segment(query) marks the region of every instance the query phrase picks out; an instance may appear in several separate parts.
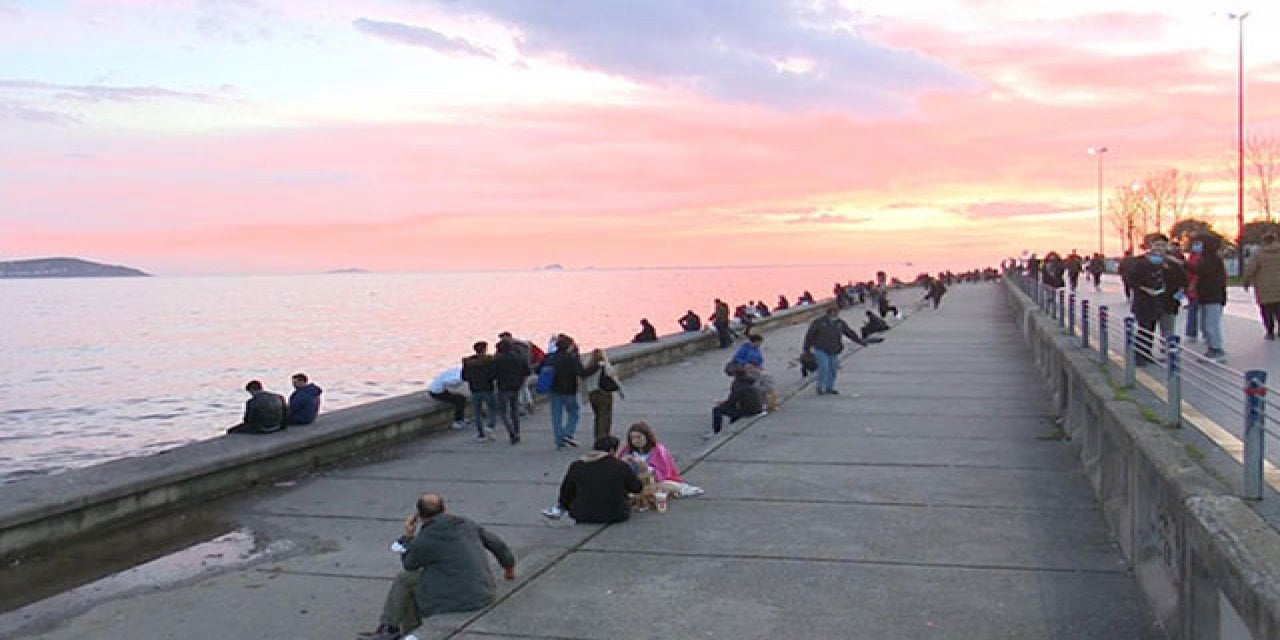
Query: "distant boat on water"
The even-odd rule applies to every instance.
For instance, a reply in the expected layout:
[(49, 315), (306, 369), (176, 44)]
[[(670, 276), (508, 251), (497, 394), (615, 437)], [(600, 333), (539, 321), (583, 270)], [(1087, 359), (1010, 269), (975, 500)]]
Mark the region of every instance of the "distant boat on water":
[(94, 277), (148, 277), (152, 275), (135, 268), (97, 263), (76, 258), (54, 257), (0, 262), (0, 278), (71, 278)]

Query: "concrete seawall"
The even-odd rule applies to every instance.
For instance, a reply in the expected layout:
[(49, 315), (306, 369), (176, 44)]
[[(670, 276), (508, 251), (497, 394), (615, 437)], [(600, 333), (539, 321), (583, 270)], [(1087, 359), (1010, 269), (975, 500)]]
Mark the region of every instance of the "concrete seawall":
[[(195, 503), (292, 476), (345, 459), (384, 449), (403, 441), (449, 428), (453, 411), (421, 391), (322, 414), (314, 424), (263, 437), (218, 437), (144, 457), (124, 459), (0, 487), (0, 559), (8, 560), (74, 538), (131, 523)], [(623, 378), (647, 368), (671, 363), (717, 346), (715, 333), (671, 334), (654, 343), (617, 345), (606, 350)], [(831, 302), (781, 311), (756, 323), (754, 329), (763, 332), (809, 321)]]
[(1153, 612), (1174, 638), (1267, 640), (1280, 637), (1280, 535), (1244, 502), (1232, 494), (1232, 487), (1204, 469), (1168, 429), (1145, 419), (1135, 403), (1118, 399), (1111, 379), (1092, 356), (1011, 283), (1006, 281), (1007, 295), (1017, 321), (1047, 381), (1088, 480)]

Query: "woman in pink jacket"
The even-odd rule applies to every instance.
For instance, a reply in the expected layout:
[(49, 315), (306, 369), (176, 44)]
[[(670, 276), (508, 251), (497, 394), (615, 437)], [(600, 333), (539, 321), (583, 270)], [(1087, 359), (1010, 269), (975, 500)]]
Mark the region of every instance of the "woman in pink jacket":
[(670, 452), (666, 446), (659, 442), (652, 428), (644, 421), (633, 424), (628, 430), (626, 440), (618, 456), (625, 461), (644, 462), (653, 472), (655, 482), (660, 490), (665, 491), (675, 497), (690, 497), (703, 494), (703, 490), (684, 481)]

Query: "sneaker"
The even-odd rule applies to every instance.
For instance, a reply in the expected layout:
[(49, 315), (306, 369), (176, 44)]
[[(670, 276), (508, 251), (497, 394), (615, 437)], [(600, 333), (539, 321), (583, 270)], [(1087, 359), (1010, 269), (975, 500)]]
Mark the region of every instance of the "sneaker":
[(419, 640), (419, 639), (416, 635), (411, 633), (402, 637), (401, 640)]
[(486, 443), (492, 440), (491, 438), (485, 435), (476, 434), (473, 439), (474, 442), (481, 443)]
[(834, 389), (829, 389), (826, 393), (833, 395), (839, 395), (838, 391)]
[(457, 420), (459, 421), (454, 421), (450, 427), (453, 430), (464, 430), (467, 426), (465, 420)]
[(556, 520), (560, 519), (563, 516), (564, 512), (557, 503), (541, 511), (541, 515), (549, 519)]
[(516, 445), (522, 440), (518, 434), (512, 434), (509, 439), (511, 445)]
[(484, 430), (486, 438), (490, 441), (496, 441), (496, 432), (494, 427), (489, 427)]
[(561, 440), (567, 446), (576, 448), (580, 446), (577, 441), (571, 436), (566, 436)]
[(357, 635), (363, 640), (398, 640), (402, 638), (398, 627), (396, 627), (384, 624), (380, 624), (373, 632), (362, 632)]

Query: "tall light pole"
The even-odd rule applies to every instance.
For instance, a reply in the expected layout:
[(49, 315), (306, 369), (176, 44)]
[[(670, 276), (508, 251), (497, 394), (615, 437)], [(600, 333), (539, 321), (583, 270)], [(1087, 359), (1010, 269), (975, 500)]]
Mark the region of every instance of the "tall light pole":
[(1103, 237), (1103, 185), (1102, 162), (1102, 155), (1108, 151), (1106, 146), (1089, 147), (1088, 152), (1097, 157), (1097, 195), (1098, 203), (1097, 207), (1098, 219), (1098, 253), (1105, 256), (1104, 242)]
[(1238, 152), (1237, 163), (1238, 167), (1237, 220), (1238, 225), (1237, 244), (1237, 254), (1238, 274), (1244, 274), (1244, 245), (1243, 240), (1244, 218), (1244, 167), (1243, 163), (1244, 147), (1244, 69), (1243, 46), (1243, 28), (1244, 20), (1251, 14), (1247, 11), (1239, 13), (1228, 13), (1227, 17), (1238, 22), (1238, 84), (1237, 88)]

